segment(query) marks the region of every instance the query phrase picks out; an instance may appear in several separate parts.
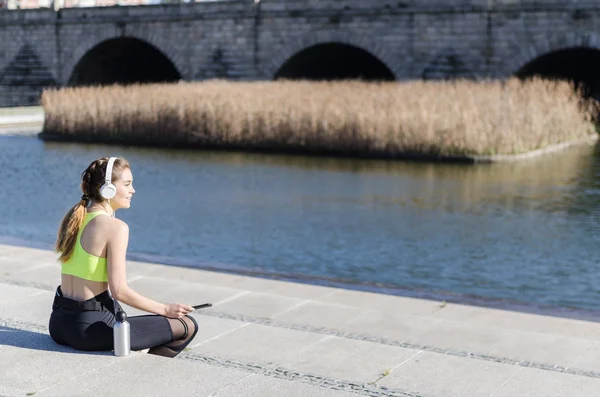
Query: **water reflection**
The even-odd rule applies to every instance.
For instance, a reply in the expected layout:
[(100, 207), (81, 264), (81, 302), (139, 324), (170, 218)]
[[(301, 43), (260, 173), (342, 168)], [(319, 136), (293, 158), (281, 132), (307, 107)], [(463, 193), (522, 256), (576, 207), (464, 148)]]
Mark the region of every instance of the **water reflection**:
[(592, 144), (535, 159), (516, 163), (476, 166), (235, 153), (170, 150), (93, 145), (43, 143), (34, 139), (0, 137), (1, 183), (12, 188), (0, 192), (0, 197), (10, 211), (0, 222), (0, 234), (51, 242), (61, 216), (79, 198), (78, 177), (93, 158), (103, 155), (124, 155), (132, 165), (137, 193), (130, 210), (117, 215), (128, 222), (131, 230), (130, 251), (205, 266), (316, 276), (359, 282), (434, 290), (539, 303), (595, 309), (600, 275), (594, 253), (599, 241), (594, 232), (598, 229), (597, 207), (600, 148)]

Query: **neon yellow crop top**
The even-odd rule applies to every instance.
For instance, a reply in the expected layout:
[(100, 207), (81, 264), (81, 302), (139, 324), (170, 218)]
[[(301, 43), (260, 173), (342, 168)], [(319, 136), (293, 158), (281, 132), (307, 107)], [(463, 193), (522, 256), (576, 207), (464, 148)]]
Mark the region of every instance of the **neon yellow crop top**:
[(62, 274), (72, 275), (87, 280), (101, 282), (108, 282), (107, 266), (107, 262), (106, 258), (94, 256), (86, 252), (81, 245), (80, 240), (83, 230), (88, 223), (97, 216), (106, 213), (102, 211), (97, 211), (95, 212), (87, 213), (78, 233), (73, 253), (67, 262), (62, 263)]

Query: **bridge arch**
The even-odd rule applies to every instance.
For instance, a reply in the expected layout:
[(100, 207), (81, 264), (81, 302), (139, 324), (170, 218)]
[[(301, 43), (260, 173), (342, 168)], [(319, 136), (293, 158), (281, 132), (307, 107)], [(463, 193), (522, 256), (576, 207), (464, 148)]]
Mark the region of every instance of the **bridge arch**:
[(160, 45), (160, 41), (153, 35), (141, 35), (135, 34), (121, 35), (111, 30), (107, 30), (103, 32), (98, 32), (93, 35), (85, 36), (78, 46), (74, 48), (70, 54), (66, 55), (67, 59), (62, 60), (64, 61), (60, 78), (64, 85), (70, 84), (77, 67), (88, 54), (99, 46), (107, 42), (120, 39), (132, 40), (142, 45), (142, 47), (146, 46), (160, 54), (171, 64), (180, 78), (185, 78), (187, 70), (180, 65), (185, 65), (182, 58), (182, 55), (172, 49), (172, 47)]
[(145, 83), (172, 82), (179, 80), (181, 76), (172, 62), (162, 52), (152, 45), (140, 39), (128, 37), (118, 37), (101, 42), (89, 50), (74, 67), (67, 83), (69, 85), (99, 85)]
[(600, 78), (596, 75), (600, 67), (600, 36), (592, 33), (573, 33), (553, 36), (546, 40), (540, 40), (524, 50), (511, 64), (508, 76), (515, 76), (522, 79), (538, 76), (543, 78), (572, 81), (576, 87), (582, 89), (585, 95), (593, 97), (600, 101)]
[(359, 79), (366, 80), (395, 80), (395, 77), (389, 68), (376, 57), (367, 51), (352, 45), (337, 43), (322, 43), (307, 48), (294, 55), (284, 63), (276, 73), (274, 78), (321, 80)]
[(570, 33), (551, 36), (549, 38), (539, 39), (531, 44), (521, 49), (516, 56), (508, 61), (503, 69), (502, 74), (507, 77), (518, 75), (527, 65), (544, 56), (561, 51), (566, 50), (579, 48), (593, 50), (600, 50), (600, 35), (593, 33)]
[(536, 58), (517, 71), (516, 76), (520, 78), (526, 78), (537, 76), (544, 78), (562, 80), (567, 80), (573, 82), (576, 87), (583, 90), (584, 95), (593, 97), (600, 100), (600, 76), (598, 76), (598, 70), (600, 70), (600, 49), (584, 47), (573, 47), (548, 53)]
[(286, 45), (283, 51), (279, 51), (273, 59), (265, 68), (263, 72), (264, 77), (269, 80), (279, 77), (286, 77), (282, 71), (290, 70), (294, 68), (290, 62), (310, 63), (312, 56), (319, 53), (325, 55), (327, 50), (340, 51), (348, 51), (352, 56), (356, 56), (365, 61), (368, 67), (390, 80), (394, 80), (403, 73), (402, 69), (382, 46), (366, 37), (352, 34), (348, 32), (320, 32), (303, 37)]

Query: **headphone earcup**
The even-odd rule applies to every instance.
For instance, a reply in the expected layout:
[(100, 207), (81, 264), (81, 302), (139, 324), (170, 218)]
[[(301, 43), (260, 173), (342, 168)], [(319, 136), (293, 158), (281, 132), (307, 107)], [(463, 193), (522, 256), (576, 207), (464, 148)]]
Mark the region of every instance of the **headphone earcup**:
[(112, 184), (104, 184), (100, 189), (100, 193), (104, 199), (112, 199), (116, 194), (116, 187)]

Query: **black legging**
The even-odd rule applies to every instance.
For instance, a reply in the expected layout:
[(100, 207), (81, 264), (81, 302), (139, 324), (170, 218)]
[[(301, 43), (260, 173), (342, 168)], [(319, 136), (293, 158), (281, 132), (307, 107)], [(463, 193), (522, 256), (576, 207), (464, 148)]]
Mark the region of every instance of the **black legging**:
[[(87, 305), (94, 305), (98, 307), (91, 309), (81, 308), (81, 302), (63, 297), (60, 285), (57, 289), (49, 324), (49, 332), (53, 340), (60, 344), (69, 346), (79, 350), (90, 351), (110, 351), (114, 349), (113, 332), (113, 326), (116, 321), (114, 314), (114, 301), (106, 291), (86, 301)], [(131, 350), (137, 351), (150, 348), (148, 353), (171, 357), (176, 356), (188, 345), (197, 333), (198, 325), (192, 317), (186, 316), (180, 320), (157, 315), (142, 315), (127, 318), (130, 325), (130, 342)], [(122, 309), (117, 301), (118, 309)]]

